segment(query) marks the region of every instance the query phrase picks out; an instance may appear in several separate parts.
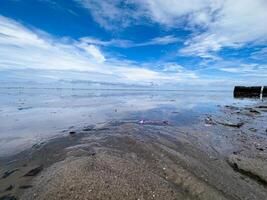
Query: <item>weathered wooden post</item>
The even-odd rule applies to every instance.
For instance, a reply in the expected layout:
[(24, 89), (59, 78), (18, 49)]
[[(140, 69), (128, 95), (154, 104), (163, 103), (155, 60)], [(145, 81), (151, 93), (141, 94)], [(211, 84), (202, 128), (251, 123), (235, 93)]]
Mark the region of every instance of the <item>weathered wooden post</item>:
[(234, 91), (234, 96), (235, 98), (250, 97), (260, 97), (261, 93), (261, 86), (254, 86), (250, 87), (240, 86), (235, 86)]
[(263, 89), (262, 93), (262, 97), (267, 97), (267, 86), (264, 86)]

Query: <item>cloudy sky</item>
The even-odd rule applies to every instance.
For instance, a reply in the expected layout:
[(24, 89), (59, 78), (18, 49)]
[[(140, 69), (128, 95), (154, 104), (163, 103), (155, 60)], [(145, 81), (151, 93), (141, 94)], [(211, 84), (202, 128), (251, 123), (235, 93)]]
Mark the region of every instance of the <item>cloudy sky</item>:
[(251, 85), (256, 84), (267, 84), (267, 0), (67, 0), (0, 0), (0, 83), (15, 83), (19, 84), (24, 81), (78, 82), (87, 81), (97, 83), (114, 84), (153, 85), (165, 87), (184, 87), (200, 85), (206, 87), (228, 87), (239, 84)]

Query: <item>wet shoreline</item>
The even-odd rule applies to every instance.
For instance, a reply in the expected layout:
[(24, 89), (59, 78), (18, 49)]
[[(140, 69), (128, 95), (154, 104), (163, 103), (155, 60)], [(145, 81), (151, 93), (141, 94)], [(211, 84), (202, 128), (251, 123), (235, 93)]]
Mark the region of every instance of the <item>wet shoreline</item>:
[[(93, 199), (97, 198), (104, 199), (139, 199), (246, 199), (264, 199), (267, 194), (266, 184), (267, 142), (266, 121), (267, 111), (265, 102), (248, 107), (228, 106), (220, 108), (219, 114), (205, 116), (198, 124), (190, 126), (178, 126), (158, 121), (156, 122), (142, 123), (138, 121), (121, 121), (110, 123), (102, 127), (95, 128), (91, 126), (85, 127), (79, 130), (70, 130), (68, 136), (52, 139), (47, 143), (36, 145), (29, 149), (16, 155), (1, 160), (1, 175), (6, 174), (5, 178), (0, 179), (1, 196), (20, 199), (74, 199)], [(133, 185), (137, 187), (127, 187), (127, 184)], [(29, 171), (32, 176), (25, 176)], [(135, 177), (145, 177), (141, 179)], [(143, 189), (139, 189), (141, 184)]]

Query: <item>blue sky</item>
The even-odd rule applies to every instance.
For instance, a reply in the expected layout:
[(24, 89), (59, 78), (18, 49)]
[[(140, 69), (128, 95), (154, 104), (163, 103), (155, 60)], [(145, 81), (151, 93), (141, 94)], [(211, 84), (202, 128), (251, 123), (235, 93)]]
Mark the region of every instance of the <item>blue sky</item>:
[(129, 0), (125, 1), (117, 0), (0, 0), (0, 82), (19, 84), (23, 82), (46, 82), (50, 83), (83, 82), (104, 83), (167, 87), (173, 87), (177, 88), (197, 86), (210, 87), (231, 87), (238, 84), (251, 85), (260, 84), (267, 84), (267, 0)]

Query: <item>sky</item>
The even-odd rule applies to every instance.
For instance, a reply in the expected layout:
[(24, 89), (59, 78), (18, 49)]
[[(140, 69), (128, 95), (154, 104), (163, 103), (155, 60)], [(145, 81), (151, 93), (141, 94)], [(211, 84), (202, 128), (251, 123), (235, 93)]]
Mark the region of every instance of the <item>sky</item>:
[(267, 85), (267, 0), (0, 0), (0, 81), (2, 85), (11, 84), (16, 85), (44, 83), (57, 85), (64, 84), (77, 84), (111, 86), (110, 85), (167, 88), (190, 88), (194, 87), (213, 88), (229, 88), (235, 85)]

